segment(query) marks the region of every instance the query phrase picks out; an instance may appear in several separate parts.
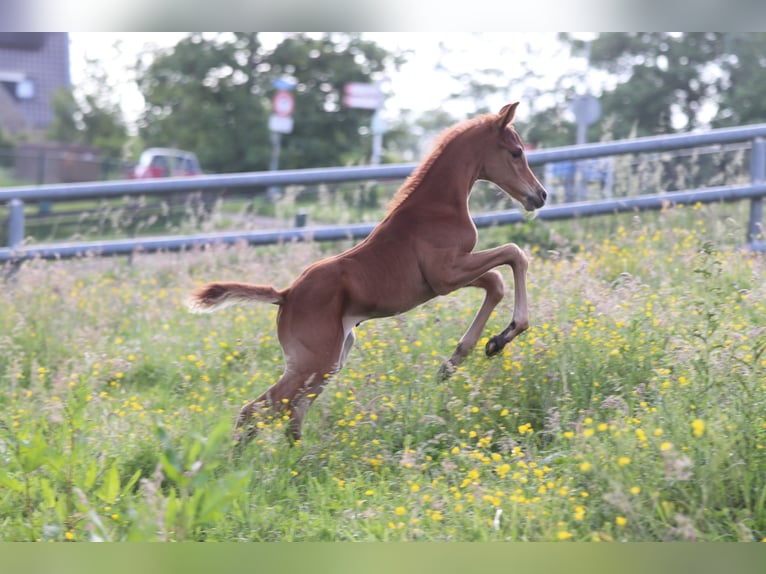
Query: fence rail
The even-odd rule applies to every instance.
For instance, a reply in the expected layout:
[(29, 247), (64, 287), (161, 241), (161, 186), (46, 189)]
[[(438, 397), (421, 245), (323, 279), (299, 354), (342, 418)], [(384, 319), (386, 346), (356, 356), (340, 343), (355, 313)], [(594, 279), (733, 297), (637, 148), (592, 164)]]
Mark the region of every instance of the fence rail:
[[(86, 254), (115, 255), (143, 252), (183, 250), (215, 243), (228, 244), (240, 242), (261, 245), (290, 241), (356, 239), (366, 237), (375, 226), (370, 224), (320, 226), (259, 232), (239, 231), (190, 235), (63, 243), (24, 246), (24, 202), (131, 196), (163, 195), (186, 191), (203, 191), (241, 188), (315, 184), (382, 179), (401, 179), (409, 175), (416, 165), (407, 163), (378, 166), (291, 170), (130, 181), (97, 182), (0, 188), (0, 202), (9, 204), (8, 246), (0, 249), (0, 261), (20, 261), (33, 258), (68, 258)], [(746, 242), (751, 249), (763, 251), (763, 199), (766, 191), (766, 123), (748, 126), (713, 130), (703, 133), (659, 136), (531, 151), (527, 154), (531, 166), (557, 161), (573, 161), (610, 155), (655, 152), (747, 141), (752, 141), (749, 185), (718, 187), (549, 206), (539, 211), (538, 218), (544, 220), (566, 219), (638, 210), (658, 210), (670, 205), (751, 200)], [(524, 220), (518, 209), (475, 215), (474, 220), (478, 227), (515, 223)]]

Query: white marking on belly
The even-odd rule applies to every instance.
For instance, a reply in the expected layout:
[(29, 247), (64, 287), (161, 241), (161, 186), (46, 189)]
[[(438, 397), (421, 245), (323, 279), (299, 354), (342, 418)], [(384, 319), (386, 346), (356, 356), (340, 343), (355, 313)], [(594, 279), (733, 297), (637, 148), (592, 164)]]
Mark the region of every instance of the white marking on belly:
[(355, 340), (354, 327), (361, 322), (368, 319), (370, 317), (350, 315), (343, 317), (342, 322), (344, 334), (344, 339), (338, 363), (338, 370), (342, 367), (346, 360), (349, 352)]
[(369, 319), (369, 316), (353, 315), (348, 315), (342, 317), (342, 322), (344, 333), (347, 336), (349, 332), (353, 332), (354, 327), (361, 322)]

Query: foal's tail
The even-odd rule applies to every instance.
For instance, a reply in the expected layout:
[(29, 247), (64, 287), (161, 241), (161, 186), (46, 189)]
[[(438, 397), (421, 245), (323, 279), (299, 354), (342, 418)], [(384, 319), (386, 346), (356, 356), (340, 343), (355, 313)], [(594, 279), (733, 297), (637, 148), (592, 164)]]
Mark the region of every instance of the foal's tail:
[(285, 298), (285, 291), (279, 291), (271, 286), (232, 282), (217, 282), (203, 285), (192, 292), (187, 303), (190, 311), (197, 313), (211, 312), (226, 306), (240, 302), (259, 302), (270, 303), (279, 305), (283, 303)]

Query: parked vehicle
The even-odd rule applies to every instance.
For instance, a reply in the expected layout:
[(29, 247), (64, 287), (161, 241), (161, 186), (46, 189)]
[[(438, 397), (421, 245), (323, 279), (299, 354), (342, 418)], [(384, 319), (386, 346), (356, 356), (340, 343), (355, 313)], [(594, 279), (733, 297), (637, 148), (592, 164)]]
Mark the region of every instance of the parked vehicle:
[(137, 179), (167, 177), (201, 175), (202, 171), (195, 153), (171, 148), (150, 148), (143, 151), (132, 173), (132, 177)]

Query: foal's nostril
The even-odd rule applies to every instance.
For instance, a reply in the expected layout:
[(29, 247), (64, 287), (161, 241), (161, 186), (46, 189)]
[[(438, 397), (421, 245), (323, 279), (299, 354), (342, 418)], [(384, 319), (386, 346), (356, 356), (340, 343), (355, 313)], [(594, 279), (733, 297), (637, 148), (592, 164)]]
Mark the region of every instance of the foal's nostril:
[(544, 188), (542, 189), (541, 190), (540, 195), (543, 201), (546, 201), (547, 199), (547, 192)]

